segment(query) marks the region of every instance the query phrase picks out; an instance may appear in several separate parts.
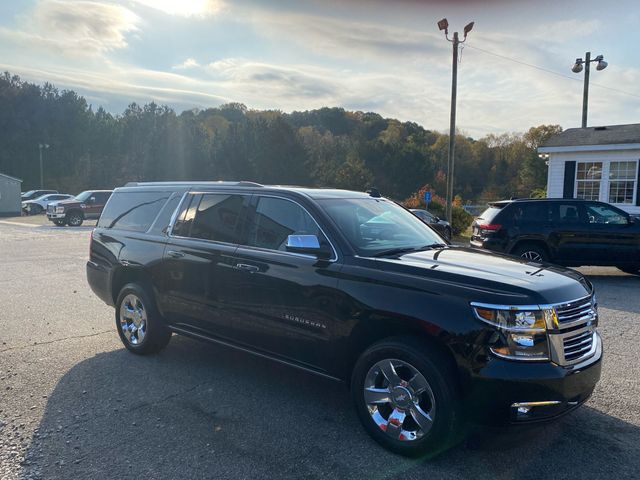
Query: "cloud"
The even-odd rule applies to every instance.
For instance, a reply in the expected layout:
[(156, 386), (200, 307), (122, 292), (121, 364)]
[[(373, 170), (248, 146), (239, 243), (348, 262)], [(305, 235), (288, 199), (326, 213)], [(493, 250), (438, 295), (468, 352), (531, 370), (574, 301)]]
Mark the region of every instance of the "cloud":
[(19, 30), (0, 27), (0, 36), (5, 40), (36, 51), (44, 49), (69, 56), (83, 56), (101, 54), (126, 47), (126, 34), (137, 29), (138, 17), (122, 6), (91, 1), (40, 0)]
[(218, 14), (225, 6), (222, 0), (132, 0), (139, 4), (161, 11), (167, 14), (188, 17), (205, 17)]
[(191, 58), (184, 59), (186, 60), (182, 63), (177, 65), (172, 66), (172, 69), (177, 70), (184, 70), (198, 67), (200, 66), (198, 62), (193, 58), (189, 57)]

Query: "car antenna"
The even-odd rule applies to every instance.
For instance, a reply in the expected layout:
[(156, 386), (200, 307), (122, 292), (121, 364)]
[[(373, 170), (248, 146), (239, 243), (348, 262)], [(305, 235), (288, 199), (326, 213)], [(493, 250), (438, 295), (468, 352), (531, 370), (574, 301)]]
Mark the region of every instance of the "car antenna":
[(376, 198), (380, 198), (381, 196), (380, 192), (379, 191), (376, 187), (371, 187), (365, 192), (368, 194), (372, 197)]

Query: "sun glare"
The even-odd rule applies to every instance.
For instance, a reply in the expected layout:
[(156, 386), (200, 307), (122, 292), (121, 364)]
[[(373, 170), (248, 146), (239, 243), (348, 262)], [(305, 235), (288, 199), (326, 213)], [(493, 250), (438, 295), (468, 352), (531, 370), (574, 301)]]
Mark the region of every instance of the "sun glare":
[(171, 15), (178, 15), (187, 17), (194, 16), (203, 16), (215, 13), (220, 10), (221, 2), (214, 0), (136, 0), (137, 2), (147, 6), (161, 11)]

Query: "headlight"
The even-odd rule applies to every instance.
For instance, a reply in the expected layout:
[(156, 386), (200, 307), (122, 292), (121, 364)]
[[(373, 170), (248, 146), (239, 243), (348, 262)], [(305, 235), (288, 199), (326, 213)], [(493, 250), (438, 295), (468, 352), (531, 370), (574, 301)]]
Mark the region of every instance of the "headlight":
[(58, 213), (63, 213), (64, 211), (64, 207), (62, 206), (56, 206), (55, 208), (55, 212)]
[(498, 334), (490, 347), (492, 352), (504, 358), (519, 360), (533, 360), (544, 361), (549, 360), (549, 350), (547, 336), (547, 326), (552, 327), (557, 321), (555, 310), (551, 309), (540, 309), (536, 306), (526, 307), (518, 307), (472, 304), (473, 309), (477, 318), (497, 328)]

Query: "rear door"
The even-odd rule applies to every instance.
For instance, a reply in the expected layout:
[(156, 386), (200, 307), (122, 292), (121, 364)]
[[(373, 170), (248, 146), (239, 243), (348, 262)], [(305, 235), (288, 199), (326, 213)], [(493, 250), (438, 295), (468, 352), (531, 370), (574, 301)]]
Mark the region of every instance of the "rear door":
[(598, 255), (598, 248), (591, 237), (591, 229), (584, 202), (563, 201), (552, 204), (552, 226), (549, 237), (550, 247), (555, 250), (554, 261), (561, 264), (574, 265), (583, 265), (593, 261)]
[[(275, 355), (303, 363), (315, 369), (325, 370), (332, 357), (328, 347), (332, 336), (340, 329), (340, 321), (336, 312), (341, 300), (337, 291), (337, 273), (341, 266), (335, 250), (315, 219), (308, 210), (294, 199), (278, 196), (255, 195), (252, 200), (251, 215), (245, 240), (237, 249), (233, 263), (236, 276), (234, 283), (233, 308), (234, 313), (230, 316), (233, 334), (236, 341)], [(292, 253), (286, 250), (287, 236), (293, 234), (318, 236), (319, 242), (332, 248), (332, 259), (320, 260), (312, 255)]]
[(159, 305), (165, 315), (176, 327), (224, 338), (229, 338), (228, 298), (233, 294), (234, 269), (233, 257), (243, 225), (250, 195), (230, 192), (203, 192), (186, 194), (170, 232), (161, 267), (158, 271)]

